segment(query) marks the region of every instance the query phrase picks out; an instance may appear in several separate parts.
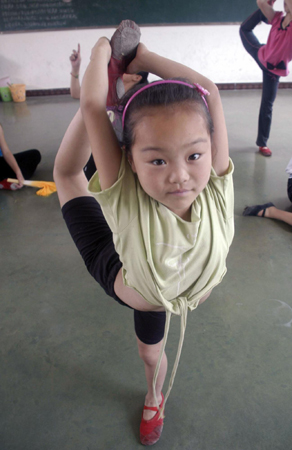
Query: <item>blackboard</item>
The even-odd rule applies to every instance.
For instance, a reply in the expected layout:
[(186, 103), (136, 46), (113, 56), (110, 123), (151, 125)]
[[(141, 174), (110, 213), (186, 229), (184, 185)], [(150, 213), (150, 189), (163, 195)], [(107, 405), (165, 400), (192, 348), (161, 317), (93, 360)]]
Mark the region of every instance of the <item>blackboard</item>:
[(256, 9), (256, 0), (121, 0), (0, 0), (0, 32), (50, 30), (117, 26), (124, 19), (132, 19), (140, 25), (159, 25), (182, 24), (241, 22)]

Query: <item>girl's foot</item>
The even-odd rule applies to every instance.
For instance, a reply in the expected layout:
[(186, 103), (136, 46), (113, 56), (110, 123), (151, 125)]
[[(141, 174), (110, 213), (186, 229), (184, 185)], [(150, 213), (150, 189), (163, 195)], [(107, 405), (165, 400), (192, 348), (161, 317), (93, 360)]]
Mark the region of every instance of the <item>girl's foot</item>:
[[(151, 407), (144, 405), (144, 406), (140, 428), (140, 440), (142, 444), (147, 446), (155, 444), (159, 439), (162, 433), (164, 416), (160, 419), (160, 413), (156, 407)], [(155, 412), (154, 416), (149, 420), (145, 420), (144, 414), (147, 411)], [(164, 399), (162, 392), (161, 394), (162, 398), (161, 402), (159, 406), (161, 408), (163, 407)]]
[(264, 156), (268, 157), (272, 155), (272, 154), (271, 150), (267, 147), (259, 147), (259, 153), (260, 153)]
[[(144, 403), (145, 408), (143, 410), (143, 418), (146, 420), (151, 420), (155, 415), (155, 413), (153, 409), (151, 410), (147, 408), (154, 408), (157, 406), (153, 398), (153, 401), (149, 401), (146, 395), (145, 404)], [(160, 396), (157, 396), (157, 401), (158, 399), (159, 404), (161, 404), (163, 399), (163, 395), (162, 392)], [(157, 411), (157, 408), (154, 410)]]
[(128, 65), (135, 56), (136, 50), (140, 40), (141, 32), (139, 27), (134, 21), (128, 20), (123, 20), (118, 27), (111, 39), (110, 44), (112, 48), (112, 57), (118, 60), (123, 61), (124, 64)]
[(244, 209), (243, 214), (245, 216), (253, 216), (268, 217), (268, 213), (266, 216), (266, 210), (269, 208), (274, 207), (274, 204), (271, 202), (268, 203), (260, 205), (248, 206)]
[(139, 44), (141, 32), (139, 26), (134, 22), (130, 20), (123, 20), (113, 35), (110, 42), (112, 50), (112, 55), (108, 66), (109, 88), (107, 100), (107, 106), (113, 106), (118, 103), (117, 88), (117, 81), (124, 73), (128, 64), (132, 61), (135, 56), (138, 44)]

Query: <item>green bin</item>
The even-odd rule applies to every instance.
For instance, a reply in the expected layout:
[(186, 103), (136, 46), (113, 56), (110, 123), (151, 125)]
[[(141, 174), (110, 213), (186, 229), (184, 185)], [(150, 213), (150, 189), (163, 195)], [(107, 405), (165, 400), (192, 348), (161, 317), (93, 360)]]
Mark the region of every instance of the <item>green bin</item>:
[(9, 87), (0, 87), (0, 95), (3, 102), (11, 102), (12, 100), (12, 96)]

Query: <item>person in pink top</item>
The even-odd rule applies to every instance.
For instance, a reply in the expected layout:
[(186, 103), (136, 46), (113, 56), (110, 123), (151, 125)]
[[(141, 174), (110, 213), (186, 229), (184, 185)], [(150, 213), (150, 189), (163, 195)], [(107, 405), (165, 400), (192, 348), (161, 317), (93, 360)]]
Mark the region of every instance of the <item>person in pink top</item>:
[[(240, 31), (240, 36), (243, 44), (248, 53), (253, 57), (263, 72), (263, 82), (262, 99), (260, 109), (258, 127), (258, 134), (256, 143), (259, 147), (259, 152), (264, 156), (271, 156), (272, 153), (267, 144), (270, 132), (272, 117), (273, 104), (275, 100), (278, 88), (279, 80), (281, 76), (287, 76), (289, 72), (288, 68), (288, 64), (292, 59), (292, 24), (290, 24), (292, 17), (292, 0), (285, 0), (284, 5), (285, 13), (280, 11), (275, 11), (273, 7), (275, 0), (257, 0), (258, 9), (241, 24)], [(270, 33), (266, 44), (261, 44), (253, 32), (254, 28), (262, 21), (271, 25)]]

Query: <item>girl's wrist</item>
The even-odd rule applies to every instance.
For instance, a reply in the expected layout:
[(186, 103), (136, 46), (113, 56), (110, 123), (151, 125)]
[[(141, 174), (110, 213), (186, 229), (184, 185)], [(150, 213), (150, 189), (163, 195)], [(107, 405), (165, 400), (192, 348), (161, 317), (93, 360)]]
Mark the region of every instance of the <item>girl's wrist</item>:
[(15, 173), (17, 178), (19, 181), (19, 179), (24, 180), (22, 173), (20, 169), (18, 169), (18, 171), (17, 169)]

